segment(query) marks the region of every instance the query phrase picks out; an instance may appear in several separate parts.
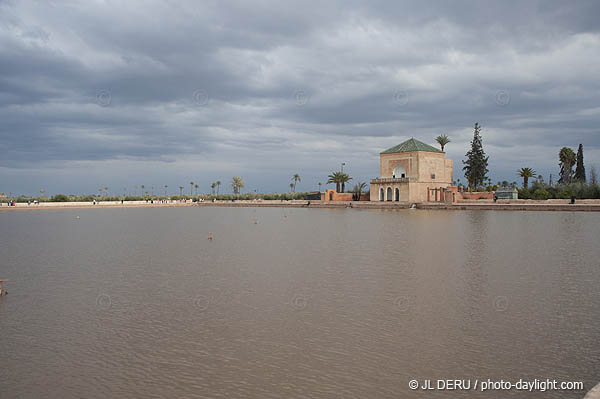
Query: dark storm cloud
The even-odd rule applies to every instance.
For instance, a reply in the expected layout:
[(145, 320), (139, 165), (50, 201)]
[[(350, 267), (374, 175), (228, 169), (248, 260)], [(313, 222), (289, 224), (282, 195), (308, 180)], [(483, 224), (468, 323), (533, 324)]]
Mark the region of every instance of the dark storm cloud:
[(51, 178), (44, 178), (51, 186), (68, 174), (73, 185), (85, 187), (89, 167), (104, 181), (125, 182), (125, 176), (159, 175), (162, 180), (187, 179), (186, 173), (203, 181), (238, 171), (266, 190), (284, 190), (290, 173), (300, 172), (316, 181), (344, 161), (354, 166), (353, 175), (364, 180), (377, 175), (377, 152), (412, 136), (431, 143), (437, 134), (448, 133), (452, 139), (447, 152), (455, 161), (455, 176), (460, 177), (460, 160), (466, 152), (475, 120), (484, 125), (484, 143), (492, 161), (492, 177), (513, 180), (516, 168), (528, 165), (545, 174), (556, 173), (556, 155), (560, 146), (584, 143), (587, 163), (598, 161), (600, 106), (600, 27), (598, 2), (384, 2), (172, 2), (10, 2), (0, 2), (0, 171), (13, 191), (26, 190), (31, 180), (21, 178), (52, 172)]

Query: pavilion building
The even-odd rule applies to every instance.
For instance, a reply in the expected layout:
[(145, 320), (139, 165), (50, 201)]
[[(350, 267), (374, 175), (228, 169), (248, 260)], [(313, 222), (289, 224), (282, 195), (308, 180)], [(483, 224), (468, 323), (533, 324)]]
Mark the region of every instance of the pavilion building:
[(449, 188), (453, 183), (453, 161), (445, 156), (444, 152), (438, 149), (413, 138), (380, 153), (380, 176), (370, 181), (370, 201), (393, 201), (414, 203), (433, 202), (451, 202), (455, 199)]

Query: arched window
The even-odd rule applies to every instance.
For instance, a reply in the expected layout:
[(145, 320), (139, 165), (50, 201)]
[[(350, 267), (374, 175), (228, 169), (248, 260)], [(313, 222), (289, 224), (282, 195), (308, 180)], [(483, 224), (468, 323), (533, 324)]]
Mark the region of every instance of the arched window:
[(392, 201), (392, 189), (393, 188), (389, 187), (387, 189), (387, 201)]
[(395, 198), (394, 196), (395, 201), (399, 201), (399, 197), (400, 193), (399, 192), (399, 188), (395, 188)]
[(399, 165), (394, 168), (393, 175), (394, 178), (405, 178), (406, 176), (406, 172), (405, 168)]
[(384, 189), (382, 188), (380, 188), (379, 193), (379, 199), (380, 201), (384, 201)]

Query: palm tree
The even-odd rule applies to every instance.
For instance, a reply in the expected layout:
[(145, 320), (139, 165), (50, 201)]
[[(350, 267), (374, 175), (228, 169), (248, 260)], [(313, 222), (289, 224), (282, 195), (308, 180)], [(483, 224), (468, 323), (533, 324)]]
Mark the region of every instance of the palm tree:
[(293, 192), (297, 191), (296, 190), (296, 183), (300, 181), (301, 181), (300, 175), (296, 173), (296, 174), (293, 175), (292, 180), (294, 181), (293, 186)]
[(103, 188), (99, 188), (98, 190), (99, 192), (99, 196), (103, 195), (102, 194)]
[(222, 183), (220, 183), (222, 182), (218, 180), (215, 184), (216, 184), (217, 188), (217, 196), (219, 193), (219, 188)]
[(240, 189), (244, 187), (244, 183), (241, 177), (237, 176), (232, 178), (232, 182), (231, 184), (233, 191), (234, 194), (238, 194), (240, 193)]
[(447, 145), (450, 141), (449, 137), (447, 135), (443, 134), (436, 137), (435, 140), (441, 147), (441, 151), (444, 151), (445, 145)]
[(182, 197), (182, 191), (184, 188), (185, 187), (181, 185), (179, 186), (180, 192), (180, 197)]
[(144, 193), (145, 185), (142, 184), (140, 187), (141, 187), (141, 194), (143, 197)]
[(573, 173), (572, 168), (576, 160), (576, 156), (573, 150), (567, 147), (563, 147), (559, 153), (559, 165), (561, 169), (560, 174), (559, 183), (570, 184)]
[(365, 190), (367, 185), (363, 182), (357, 181), (356, 185), (354, 186), (353, 190), (354, 194), (355, 192), (356, 198), (355, 200), (359, 201), (363, 191)]
[(43, 195), (45, 192), (45, 191), (46, 190), (42, 189), (41, 188), (40, 193), (42, 197)]
[(198, 191), (199, 185), (197, 184), (194, 185), (196, 197), (198, 195)]
[(108, 192), (109, 188), (106, 186), (105, 185), (104, 189), (106, 193), (107, 197), (108, 196)]
[(137, 196), (137, 191), (138, 187), (136, 184), (134, 187), (135, 191), (134, 189), (134, 195)]
[(290, 183), (290, 192), (294, 192), (294, 183)]
[(341, 192), (342, 194), (345, 190), (345, 184), (351, 180), (353, 179), (347, 174), (343, 172), (335, 172), (329, 175), (328, 174), (328, 179), (327, 184), (334, 183), (336, 184), (336, 192)]
[(321, 192), (321, 188), (322, 184), (321, 182), (318, 183), (319, 189), (319, 194)]
[(353, 179), (347, 174), (342, 172), (341, 173), (341, 178), (340, 176), (341, 186), (341, 192), (344, 193), (345, 191), (345, 183), (346, 183)]
[(522, 177), (523, 179), (523, 186), (526, 190), (528, 187), (528, 182), (529, 178), (533, 178), (536, 176), (536, 172), (532, 169), (527, 167), (525, 167), (518, 170), (518, 176)]
[(333, 172), (332, 174), (328, 175), (328, 180), (326, 184), (336, 183), (336, 192), (340, 192), (340, 185), (341, 183), (340, 176), (342, 172)]
[(193, 193), (192, 191), (194, 186), (194, 182), (192, 180), (190, 183), (191, 188), (190, 186), (190, 195), (191, 197)]
[(167, 196), (167, 192), (168, 186), (167, 184), (164, 185), (165, 191), (165, 196)]
[(216, 183), (213, 182), (211, 185), (211, 192), (214, 196), (215, 193)]

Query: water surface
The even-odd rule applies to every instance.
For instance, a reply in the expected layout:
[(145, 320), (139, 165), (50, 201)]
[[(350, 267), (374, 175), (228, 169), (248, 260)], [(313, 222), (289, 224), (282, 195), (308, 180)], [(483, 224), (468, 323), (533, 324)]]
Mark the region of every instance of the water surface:
[(488, 397), (581, 398), (584, 392), (425, 392), (408, 389), (410, 379), (552, 379), (584, 382), (587, 390), (598, 382), (600, 361), (600, 247), (600, 217), (597, 213), (249, 208), (193, 208), (80, 209), (0, 212), (0, 278), (8, 279), (9, 295), (0, 299), (0, 396), (15, 398), (59, 397), (64, 398), (162, 397), (235, 398), (363, 398)]

